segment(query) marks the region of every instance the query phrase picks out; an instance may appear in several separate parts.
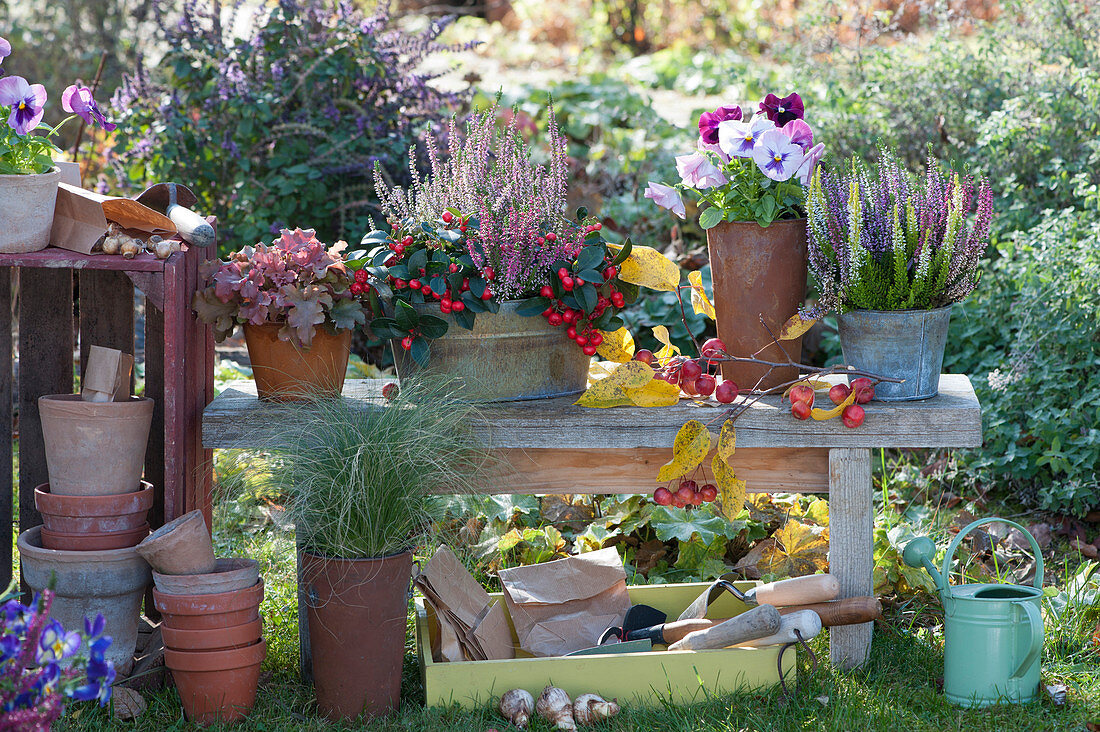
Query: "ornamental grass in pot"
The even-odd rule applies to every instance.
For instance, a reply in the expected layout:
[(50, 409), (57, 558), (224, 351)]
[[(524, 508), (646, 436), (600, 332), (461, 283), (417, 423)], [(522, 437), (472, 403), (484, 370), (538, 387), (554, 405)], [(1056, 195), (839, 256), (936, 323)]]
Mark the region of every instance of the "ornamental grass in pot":
[(870, 168), (855, 159), (840, 169), (817, 171), (808, 194), (810, 268), (818, 284), (821, 299), (813, 309), (800, 315), (805, 321), (836, 310), (844, 361), (856, 368), (905, 381), (901, 383), (881, 382), (876, 388), (876, 397), (885, 401), (925, 399), (937, 395), (952, 305), (970, 295), (980, 278), (980, 259), (987, 246), (992, 214), (992, 192), (986, 180), (944, 169), (939, 162), (930, 157), (922, 177), (911, 174), (893, 151), (882, 150), (879, 164)]
[(343, 241), (329, 249), (317, 239), (313, 229), (286, 229), (269, 245), (262, 242), (231, 254), (229, 259), (204, 263), (204, 275), (211, 284), (193, 295), (192, 306), (199, 317), (213, 326), (216, 340), (221, 341), (242, 325), (259, 397), (269, 401), (298, 401), (322, 395), (337, 396), (342, 391), (351, 345), (352, 329), (367, 322), (365, 305), (341, 257)]
[[(797, 92), (783, 98), (768, 93), (756, 113), (737, 106), (721, 107), (701, 115), (698, 124), (700, 135), (696, 151), (675, 158), (681, 182), (672, 186), (651, 182), (644, 195), (682, 219), (687, 216), (682, 194), (687, 192), (705, 205), (698, 221), (707, 234), (717, 332), (729, 352), (743, 357), (752, 354), (769, 361), (785, 361), (784, 354), (771, 340), (788, 317), (804, 303), (806, 284), (806, 246), (804, 190), (824, 152), (823, 143), (814, 144), (814, 134), (804, 118), (804, 105)], [(724, 362), (722, 376), (744, 387), (767, 389), (798, 377), (795, 368), (774, 368), (750, 363)], [(787, 348), (797, 359), (802, 338), (796, 337)]]
[(386, 715), (399, 704), (413, 548), (426, 538), (441, 505), (435, 491), (476, 492), (485, 489), (481, 477), (485, 460), (472, 429), (476, 416), (468, 404), (457, 401), (447, 387), (408, 380), (392, 401), (363, 406), (344, 400), (317, 400), (283, 412), (274, 406), (269, 419), (288, 426), (274, 441), (267, 481), (283, 495), (302, 550), (299, 580), (306, 601), (314, 681), (319, 712), (330, 719)]
[(389, 228), (370, 232), (363, 240), (364, 249), (348, 255), (359, 287), (378, 291), (387, 313), (370, 322), (374, 335), (391, 340), (399, 376), (404, 380), (424, 368), (451, 379), (465, 399), (480, 401), (531, 399), (579, 393), (585, 389), (589, 363), (608, 336), (624, 327), (618, 312), (637, 295), (636, 283), (625, 281), (623, 263), (633, 255), (629, 239), (619, 245), (604, 239), (603, 225), (583, 208), (573, 217), (566, 215), (569, 169), (567, 147), (551, 108), (544, 139), (546, 164), (536, 162), (540, 142), (523, 138), (515, 114), (502, 130), (500, 110), (494, 106), (471, 115), (462, 130), (453, 119), (444, 137), (425, 136), (430, 171), (407, 188), (388, 186), (376, 170), (376, 185)]

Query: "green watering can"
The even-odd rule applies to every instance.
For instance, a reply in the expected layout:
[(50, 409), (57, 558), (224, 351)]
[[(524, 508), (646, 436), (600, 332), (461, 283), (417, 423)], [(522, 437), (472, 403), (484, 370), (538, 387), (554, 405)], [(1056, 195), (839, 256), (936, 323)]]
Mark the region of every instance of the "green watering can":
[[(945, 653), (944, 692), (950, 702), (967, 707), (982, 707), (997, 703), (1026, 703), (1035, 699), (1039, 691), (1040, 657), (1044, 639), (1044, 627), (1040, 612), (1043, 576), (1042, 554), (1034, 537), (1022, 525), (1000, 518), (988, 518), (972, 522), (956, 536), (949, 546), (940, 573), (934, 566), (935, 544), (929, 537), (920, 537), (908, 542), (903, 551), (903, 560), (908, 566), (925, 568), (933, 578), (939, 590), (945, 611)], [(989, 523), (1003, 523), (1018, 529), (1029, 539), (1036, 563), (1034, 587), (1012, 584), (968, 584), (952, 586), (947, 582), (954, 555), (962, 539), (975, 528)]]

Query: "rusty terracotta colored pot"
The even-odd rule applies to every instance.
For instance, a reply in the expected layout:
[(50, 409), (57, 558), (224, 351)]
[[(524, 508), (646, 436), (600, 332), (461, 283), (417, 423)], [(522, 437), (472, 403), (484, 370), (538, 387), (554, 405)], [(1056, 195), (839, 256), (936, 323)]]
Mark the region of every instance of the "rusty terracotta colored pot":
[(82, 533), (54, 532), (43, 527), (41, 534), (43, 548), (66, 551), (99, 551), (129, 548), (134, 547), (144, 539), (149, 533), (149, 523), (143, 523), (139, 528), (116, 532), (96, 533)]
[[(768, 331), (760, 323), (761, 314), (774, 333), (804, 304), (807, 277), (806, 256), (806, 220), (776, 221), (765, 229), (754, 222), (724, 222), (707, 231), (718, 336), (733, 356), (749, 356), (763, 347), (768, 346), (758, 357), (765, 360), (784, 362), (783, 354), (771, 341)], [(743, 390), (752, 389), (766, 372), (768, 367), (751, 364), (723, 363), (722, 370), (723, 379), (732, 380)], [(797, 369), (781, 367), (759, 385), (763, 390), (798, 377)], [(793, 360), (800, 360), (801, 338), (781, 342)]]
[(393, 713), (399, 704), (408, 602), (407, 592), (411, 575), (412, 553), (408, 552), (381, 558), (356, 560), (332, 559), (303, 552), (300, 575), (310, 602), (307, 611), (318, 712), (330, 719), (353, 719), (362, 715), (368, 718)]
[(143, 556), (153, 569), (161, 574), (182, 575), (204, 574), (214, 571), (216, 563), (210, 534), (201, 511), (195, 510), (181, 516), (158, 528), (137, 546), (138, 553)]
[(101, 496), (66, 496), (52, 493), (48, 482), (35, 488), (35, 504), (43, 519), (44, 528), (50, 532), (82, 534), (98, 534), (134, 530), (145, 524), (148, 511), (154, 502), (154, 492), (152, 484), (142, 481), (140, 491)]
[(261, 639), (258, 643), (238, 649), (213, 651), (184, 651), (165, 648), (165, 665), (171, 670), (187, 720), (203, 726), (219, 723), (234, 723), (246, 717), (254, 705), (261, 664), (266, 654), (266, 642)]
[(244, 624), (217, 629), (197, 630), (184, 630), (161, 624), (162, 635), (166, 647), (177, 651), (198, 651), (231, 650), (255, 644), (262, 636), (262, 621), (257, 619)]
[(191, 595), (225, 593), (248, 588), (254, 586), (259, 578), (258, 561), (244, 558), (223, 558), (216, 560), (216, 566), (212, 572), (192, 575), (167, 575), (154, 571), (153, 576), (157, 589), (164, 594), (173, 595)]
[(351, 346), (352, 330), (342, 330), (333, 335), (324, 324), (317, 327), (310, 348), (305, 348), (277, 338), (282, 324), (266, 323), (262, 325), (245, 324), (244, 333), (259, 398), (268, 401), (295, 401), (339, 396), (342, 392)]
[(212, 630), (245, 624), (259, 619), (259, 608), (264, 596), (264, 585), (262, 579), (252, 587), (232, 592), (196, 595), (167, 595), (154, 588), (153, 596), (156, 609), (161, 612), (164, 625), (183, 630)]

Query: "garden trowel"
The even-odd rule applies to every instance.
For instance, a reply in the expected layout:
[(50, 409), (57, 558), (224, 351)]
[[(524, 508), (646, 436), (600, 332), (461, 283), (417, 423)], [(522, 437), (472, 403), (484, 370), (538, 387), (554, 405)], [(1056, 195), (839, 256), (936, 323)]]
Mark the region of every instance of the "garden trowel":
[(215, 240), (214, 228), (200, 215), (189, 209), (199, 200), (188, 187), (175, 183), (159, 183), (148, 188), (134, 199), (140, 203), (155, 210), (163, 212), (173, 222), (180, 237), (191, 245), (204, 248), (213, 244)]

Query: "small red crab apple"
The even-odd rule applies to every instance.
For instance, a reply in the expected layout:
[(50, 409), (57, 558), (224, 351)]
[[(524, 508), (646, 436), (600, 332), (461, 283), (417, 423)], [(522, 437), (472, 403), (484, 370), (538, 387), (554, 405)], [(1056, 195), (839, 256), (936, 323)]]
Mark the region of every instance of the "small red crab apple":
[(842, 420), (845, 426), (851, 428), (859, 427), (864, 422), (865, 410), (857, 404), (852, 404), (845, 408), (842, 415)]
[(712, 365), (718, 363), (716, 357), (721, 353), (726, 352), (726, 347), (723, 341), (718, 338), (711, 338), (704, 342), (700, 350), (701, 355), (707, 363)]
[(689, 481), (681, 484), (676, 492), (674, 497), (680, 501), (685, 505), (692, 504), (695, 499), (695, 495), (696, 493), (693, 481)]
[(709, 396), (715, 391), (716, 385), (715, 377), (708, 374), (703, 374), (695, 379), (695, 388), (701, 396)]
[(634, 360), (648, 364), (652, 364), (654, 360), (654, 354), (647, 349), (639, 349), (634, 356)]
[(805, 420), (810, 417), (812, 408), (810, 403), (803, 401), (797, 401), (792, 404), (791, 409), (792, 414), (799, 420)]
[(382, 395), (386, 400), (391, 401), (396, 398), (399, 392), (398, 384), (394, 382), (389, 382), (382, 387)]
[(851, 382), (851, 389), (857, 393), (856, 404), (863, 404), (867, 403), (873, 399), (875, 393), (874, 384), (870, 379), (861, 377), (856, 379)]
[(815, 394), (813, 388), (807, 385), (799, 385), (793, 386), (789, 394), (789, 398), (792, 405), (803, 402), (809, 407), (813, 406)]
[(704, 502), (711, 502), (717, 499), (717, 487), (713, 484), (708, 483), (704, 485), (699, 489), (699, 493)]
[(653, 500), (657, 505), (666, 506), (671, 504), (673, 500), (673, 494), (665, 487), (658, 487), (653, 495)]
[(716, 386), (714, 394), (717, 401), (726, 404), (732, 403), (737, 398), (738, 388), (734, 381), (724, 380)]
[(681, 367), (681, 372), (684, 379), (695, 379), (703, 373), (700, 363), (696, 360), (688, 360), (683, 363)]
[(851, 391), (850, 387), (844, 384), (836, 384), (829, 390), (829, 399), (837, 406), (847, 399)]

